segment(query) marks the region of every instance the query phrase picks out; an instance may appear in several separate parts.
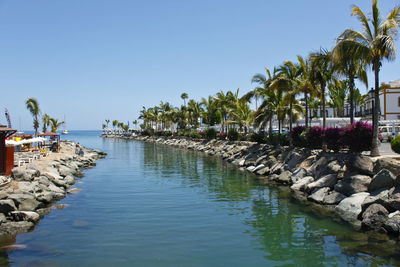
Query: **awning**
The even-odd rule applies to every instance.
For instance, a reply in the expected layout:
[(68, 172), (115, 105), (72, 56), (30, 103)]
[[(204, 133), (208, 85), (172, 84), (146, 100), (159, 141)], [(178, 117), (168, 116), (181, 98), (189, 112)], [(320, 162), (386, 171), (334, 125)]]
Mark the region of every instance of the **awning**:
[(20, 141), (10, 140), (6, 140), (6, 145), (9, 146), (17, 146), (25, 144), (36, 143), (41, 143), (47, 140), (45, 138), (37, 137), (36, 138), (26, 139)]

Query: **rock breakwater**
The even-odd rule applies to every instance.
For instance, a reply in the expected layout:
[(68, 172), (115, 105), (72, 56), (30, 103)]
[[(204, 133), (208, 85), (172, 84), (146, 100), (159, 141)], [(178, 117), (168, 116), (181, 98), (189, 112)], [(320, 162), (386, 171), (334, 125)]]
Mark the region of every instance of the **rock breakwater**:
[(106, 153), (96, 150), (83, 148), (84, 154), (82, 157), (75, 154), (75, 144), (72, 142), (65, 141), (61, 143), (60, 152), (54, 153), (28, 164), (29, 165), (14, 168), (11, 175), (8, 179), (2, 178), (9, 181), (0, 186), (0, 234), (11, 234), (13, 235), (31, 230), (40, 219), (51, 211), (51, 205), (57, 201), (65, 197), (67, 193), (74, 191), (71, 187), (75, 182), (77, 178), (84, 176), (80, 170), (90, 168), (96, 165), (96, 160), (106, 157)]
[(160, 137), (138, 136), (131, 137), (117, 136), (103, 136), (107, 137), (115, 137), (150, 142), (203, 152), (209, 155), (217, 156), (237, 166), (242, 170), (254, 173), (260, 181), (267, 183), (273, 182), (290, 186), (294, 198), (304, 201), (311, 202), (330, 211), (337, 217), (350, 224), (357, 229), (365, 231), (374, 231), (398, 236), (400, 232), (400, 162), (398, 158), (382, 157), (373, 158), (360, 154), (337, 153), (293, 147), (276, 147), (252, 142), (216, 140), (198, 140), (174, 137)]

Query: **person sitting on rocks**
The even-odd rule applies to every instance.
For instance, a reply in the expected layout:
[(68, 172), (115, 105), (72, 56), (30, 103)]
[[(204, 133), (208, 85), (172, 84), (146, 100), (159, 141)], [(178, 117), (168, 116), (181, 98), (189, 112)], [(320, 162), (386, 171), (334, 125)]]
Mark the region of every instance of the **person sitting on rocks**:
[(76, 145), (75, 152), (77, 154), (81, 153), (80, 152), (80, 146), (79, 141)]
[(79, 152), (79, 156), (83, 156), (84, 154), (84, 152), (82, 148), (80, 148)]

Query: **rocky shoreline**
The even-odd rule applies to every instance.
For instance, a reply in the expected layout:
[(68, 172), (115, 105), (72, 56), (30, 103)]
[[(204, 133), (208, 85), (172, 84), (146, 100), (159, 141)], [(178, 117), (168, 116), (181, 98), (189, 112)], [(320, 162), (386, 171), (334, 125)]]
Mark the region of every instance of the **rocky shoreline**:
[(13, 235), (26, 232), (32, 230), (42, 217), (50, 213), (52, 208), (59, 208), (59, 206), (51, 206), (57, 201), (63, 198), (69, 193), (77, 192), (77, 188), (70, 188), (78, 178), (83, 176), (82, 169), (90, 168), (96, 165), (96, 160), (106, 157), (106, 153), (92, 149), (82, 148), (84, 152), (84, 156), (79, 156), (75, 154), (75, 143), (68, 141), (62, 141), (60, 152), (54, 153), (21, 167), (16, 167), (12, 170), (11, 179), (5, 179), (8, 177), (0, 177), (7, 181), (0, 186), (0, 235), (8, 234)]
[(292, 196), (301, 201), (311, 202), (332, 213), (351, 225), (357, 230), (378, 232), (396, 236), (400, 236), (400, 158), (384, 157), (373, 158), (360, 154), (336, 153), (304, 148), (276, 147), (252, 142), (217, 140), (199, 140), (180, 137), (119, 136), (111, 135), (103, 135), (104, 138), (119, 138), (150, 142), (203, 152), (209, 155), (215, 155), (237, 166), (242, 170), (254, 173), (260, 181), (267, 183), (274, 182), (290, 186)]

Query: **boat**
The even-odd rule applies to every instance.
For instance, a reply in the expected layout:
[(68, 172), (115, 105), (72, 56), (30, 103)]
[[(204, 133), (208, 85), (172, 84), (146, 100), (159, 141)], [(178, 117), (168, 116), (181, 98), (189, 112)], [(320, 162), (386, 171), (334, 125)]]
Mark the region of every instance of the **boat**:
[(66, 119), (65, 121), (65, 116), (64, 114), (64, 119), (63, 128), (64, 128), (62, 132), (62, 134), (66, 135), (67, 134), (69, 133), (67, 129), (65, 129)]

